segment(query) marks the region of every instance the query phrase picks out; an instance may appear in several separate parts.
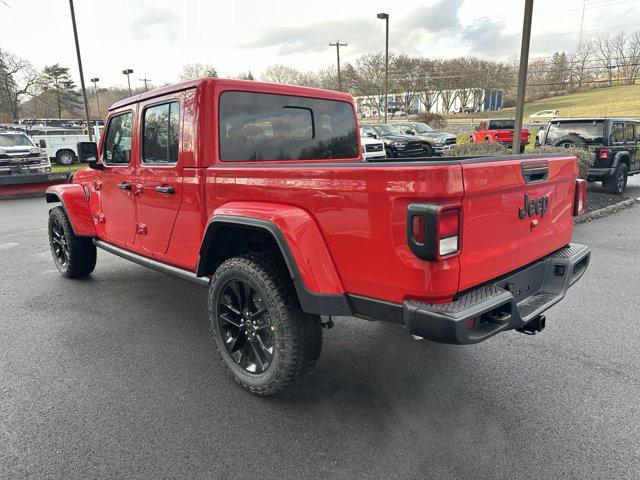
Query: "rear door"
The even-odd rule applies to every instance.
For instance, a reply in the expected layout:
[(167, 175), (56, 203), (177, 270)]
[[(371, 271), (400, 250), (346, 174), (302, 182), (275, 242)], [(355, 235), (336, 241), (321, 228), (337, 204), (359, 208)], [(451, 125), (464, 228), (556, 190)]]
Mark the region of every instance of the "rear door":
[(141, 152), (136, 182), (137, 212), (137, 227), (143, 248), (153, 253), (162, 254), (166, 253), (183, 196), (180, 139), (181, 111), (179, 97), (174, 97), (141, 105)]
[(573, 207), (577, 169), (575, 157), (562, 156), (548, 159), (528, 159), (516, 158), (511, 160), (493, 161), (472, 160), (462, 163), (464, 188), (463, 209), (462, 246), (460, 257), (460, 290), (464, 290), (514, 270), (562, 247), (570, 242), (573, 226)]

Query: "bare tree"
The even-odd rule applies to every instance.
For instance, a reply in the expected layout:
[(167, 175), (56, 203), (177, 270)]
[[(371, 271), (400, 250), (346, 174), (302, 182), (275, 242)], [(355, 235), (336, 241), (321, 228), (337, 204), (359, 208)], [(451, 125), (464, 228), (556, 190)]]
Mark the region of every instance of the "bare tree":
[(28, 95), (34, 86), (38, 81), (39, 76), (28, 61), (12, 54), (4, 50), (0, 50), (0, 113), (4, 112), (6, 115), (11, 116), (12, 121), (19, 117), (20, 104), (24, 96)]
[[(383, 53), (372, 53), (365, 54), (358, 58), (355, 63), (347, 63), (342, 70), (343, 85), (348, 87), (349, 91), (358, 96), (366, 96), (365, 105), (371, 108), (378, 110), (378, 115), (383, 105), (384, 91), (385, 63), (385, 57)], [(394, 92), (396, 88), (394, 77), (390, 75), (389, 80), (389, 92)], [(390, 53), (390, 63), (393, 62), (393, 55)]]
[(280, 64), (268, 66), (262, 76), (262, 80), (268, 82), (273, 83), (293, 85), (303, 85), (306, 80), (303, 73), (297, 69)]
[(595, 47), (593, 41), (589, 40), (587, 41), (583, 41), (579, 48), (570, 55), (571, 67), (571, 79), (579, 88), (593, 79), (593, 72), (591, 65), (594, 59), (594, 53)]
[(609, 85), (613, 87), (613, 78), (612, 71), (615, 67), (614, 63), (615, 57), (615, 50), (613, 42), (610, 35), (598, 37), (595, 43), (596, 48), (595, 53), (602, 67), (608, 70), (608, 77)]
[(180, 81), (184, 81), (193, 80), (200, 78), (210, 77), (217, 78), (218, 76), (216, 69), (212, 65), (208, 64), (194, 63), (196, 64), (190, 64), (184, 65), (180, 74), (179, 75)]

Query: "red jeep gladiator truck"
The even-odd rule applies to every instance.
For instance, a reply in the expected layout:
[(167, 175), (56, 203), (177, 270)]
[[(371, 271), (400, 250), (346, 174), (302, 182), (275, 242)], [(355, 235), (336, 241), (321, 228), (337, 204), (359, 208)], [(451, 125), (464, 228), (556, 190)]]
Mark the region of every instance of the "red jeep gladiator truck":
[(62, 204), (50, 210), (48, 229), (55, 265), (66, 278), (84, 278), (95, 269), (97, 247), (134, 262), (208, 287), (208, 315), (215, 343), (226, 367), (241, 386), (260, 395), (272, 394), (312, 368), (320, 353), (323, 327), (330, 325), (332, 315), (346, 315), (403, 324), (411, 333), (438, 342), (470, 345), (512, 328), (530, 334), (544, 329), (545, 314), (586, 271), (591, 253), (587, 247), (571, 243), (573, 216), (582, 212), (585, 200), (585, 182), (577, 179), (576, 158), (569, 156), (511, 156), (488, 158), (427, 158), (376, 163), (363, 163), (353, 99), (347, 94), (301, 87), (207, 78), (136, 95), (112, 105), (100, 143), (79, 143), (79, 158), (89, 166), (76, 172), (69, 183), (48, 188), (45, 200)]
[[(490, 119), (481, 121), (478, 127), (475, 128), (473, 133), (470, 137), (471, 143), (500, 143), (509, 148), (512, 148), (514, 139), (515, 119)], [(529, 143), (530, 133), (527, 129), (521, 129), (521, 142), (520, 153), (523, 153), (525, 146)]]

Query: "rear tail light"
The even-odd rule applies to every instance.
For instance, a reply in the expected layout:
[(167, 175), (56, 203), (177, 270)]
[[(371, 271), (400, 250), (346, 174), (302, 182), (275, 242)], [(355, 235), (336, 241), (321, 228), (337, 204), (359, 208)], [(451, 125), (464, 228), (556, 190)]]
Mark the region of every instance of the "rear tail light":
[(461, 242), (462, 206), (457, 204), (411, 204), (408, 208), (407, 231), (407, 241), (414, 254), (424, 260), (439, 260), (460, 254)]
[(599, 158), (602, 159), (608, 159), (608, 158), (610, 151), (609, 149), (601, 149), (599, 153)]
[(576, 182), (575, 194), (574, 209), (574, 216), (580, 215), (585, 212), (586, 206), (586, 181), (582, 179), (578, 179)]

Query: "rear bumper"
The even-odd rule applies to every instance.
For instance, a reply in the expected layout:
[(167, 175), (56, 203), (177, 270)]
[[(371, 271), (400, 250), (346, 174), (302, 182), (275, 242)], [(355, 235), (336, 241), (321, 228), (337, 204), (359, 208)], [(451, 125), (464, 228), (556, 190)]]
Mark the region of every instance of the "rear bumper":
[(590, 168), (587, 177), (590, 180), (597, 180), (606, 178), (610, 177), (614, 174), (615, 168)]
[[(590, 249), (584, 245), (571, 244), (546, 257), (464, 294), (452, 302), (440, 304), (429, 304), (406, 300), (403, 304), (403, 313), (404, 323), (411, 333), (440, 343), (463, 344), (478, 343), (500, 332), (520, 327), (534, 320), (564, 297), (567, 291), (586, 271), (590, 258)], [(473, 319), (471, 329), (468, 323)]]

